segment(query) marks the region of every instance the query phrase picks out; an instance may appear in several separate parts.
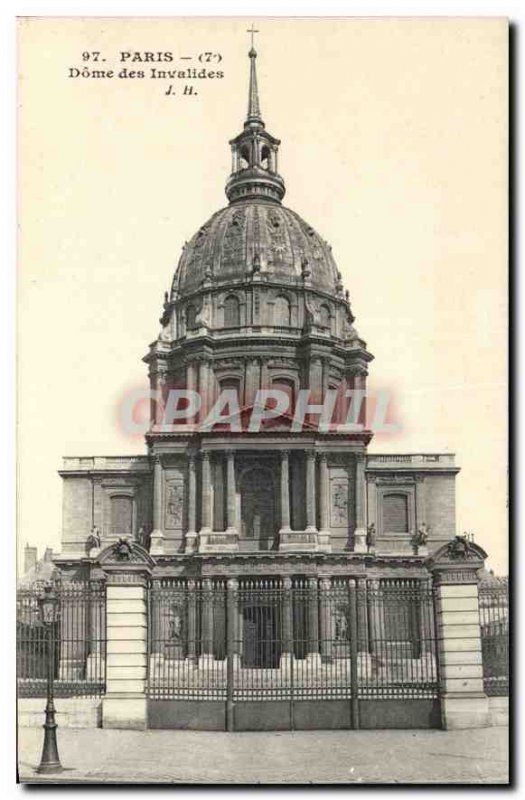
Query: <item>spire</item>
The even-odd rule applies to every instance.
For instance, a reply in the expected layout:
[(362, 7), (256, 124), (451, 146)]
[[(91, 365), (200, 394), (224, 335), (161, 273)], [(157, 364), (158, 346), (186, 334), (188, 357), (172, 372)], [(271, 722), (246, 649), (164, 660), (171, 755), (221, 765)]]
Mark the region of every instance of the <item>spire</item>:
[(256, 62), (257, 54), (254, 47), (253, 37), (256, 32), (253, 25), (249, 31), (252, 40), (249, 53), (250, 63), (250, 74), (248, 111), (243, 131), (230, 142), (232, 154), (232, 171), (226, 185), (226, 194), (230, 203), (257, 198), (280, 203), (285, 193), (284, 181), (278, 173), (278, 152), (280, 141), (267, 132), (261, 116), (259, 101), (256, 70)]
[(256, 62), (257, 54), (252, 44), (252, 46), (249, 52), (250, 64), (250, 77), (249, 90), (248, 113), (246, 123), (262, 123), (259, 101), (256, 68)]

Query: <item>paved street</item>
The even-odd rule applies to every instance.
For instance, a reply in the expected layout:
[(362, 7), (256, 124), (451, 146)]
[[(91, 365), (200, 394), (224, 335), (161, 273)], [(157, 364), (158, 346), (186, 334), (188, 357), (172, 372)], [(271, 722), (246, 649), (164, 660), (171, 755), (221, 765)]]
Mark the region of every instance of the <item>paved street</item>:
[(445, 732), (441, 731), (332, 731), (252, 733), (233, 734), (183, 731), (121, 731), (98, 729), (83, 730), (59, 729), (60, 757), (65, 770), (60, 776), (36, 777), (34, 770), (40, 758), (43, 731), (37, 728), (19, 728), (19, 772), (22, 781), (49, 780), (55, 781), (189, 783), (368, 783), (507, 783), (507, 762), (508, 728)]

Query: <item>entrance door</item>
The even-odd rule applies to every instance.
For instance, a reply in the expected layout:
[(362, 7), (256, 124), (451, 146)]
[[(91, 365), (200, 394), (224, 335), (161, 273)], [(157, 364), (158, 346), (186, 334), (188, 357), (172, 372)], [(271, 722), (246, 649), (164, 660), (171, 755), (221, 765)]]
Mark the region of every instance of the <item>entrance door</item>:
[(272, 476), (269, 470), (254, 467), (244, 474), (241, 483), (241, 535), (243, 548), (251, 550), (269, 550), (273, 546), (275, 534), (275, 511), (274, 488)]

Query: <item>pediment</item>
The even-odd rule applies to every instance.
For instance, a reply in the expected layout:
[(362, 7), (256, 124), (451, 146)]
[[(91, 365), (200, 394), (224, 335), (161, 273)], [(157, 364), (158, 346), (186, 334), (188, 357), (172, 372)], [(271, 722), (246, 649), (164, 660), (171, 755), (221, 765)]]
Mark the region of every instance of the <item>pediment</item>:
[(97, 560), (100, 566), (113, 565), (137, 565), (141, 564), (151, 568), (155, 565), (154, 561), (146, 550), (141, 546), (127, 538), (121, 538), (117, 541), (112, 543), (102, 550)]

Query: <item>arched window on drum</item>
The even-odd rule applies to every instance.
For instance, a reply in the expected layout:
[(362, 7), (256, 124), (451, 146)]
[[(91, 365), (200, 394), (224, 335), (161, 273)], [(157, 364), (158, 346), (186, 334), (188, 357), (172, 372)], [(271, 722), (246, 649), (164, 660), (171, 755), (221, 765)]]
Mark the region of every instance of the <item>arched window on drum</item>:
[(275, 298), (274, 305), (274, 325), (286, 327), (290, 326), (291, 322), (291, 308), (290, 303), (286, 297), (280, 295)]
[(288, 400), (287, 413), (293, 416), (295, 405), (295, 384), (293, 380), (285, 378), (275, 378), (272, 382), (272, 388), (281, 391), (287, 396)]
[(241, 382), (239, 378), (231, 377), (222, 379), (219, 382), (220, 393), (227, 390), (230, 392), (234, 391), (237, 396), (240, 405), (241, 399)]
[(240, 324), (240, 303), (238, 299), (235, 295), (229, 295), (224, 302), (224, 327), (238, 327)]

